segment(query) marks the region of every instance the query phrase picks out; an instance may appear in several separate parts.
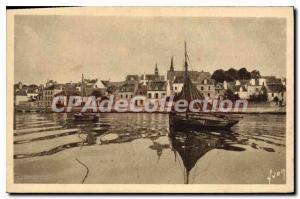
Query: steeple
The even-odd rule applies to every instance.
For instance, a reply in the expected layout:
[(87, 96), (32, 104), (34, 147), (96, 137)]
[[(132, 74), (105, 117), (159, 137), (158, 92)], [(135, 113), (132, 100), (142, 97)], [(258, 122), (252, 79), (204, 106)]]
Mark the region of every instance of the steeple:
[(171, 60), (170, 71), (174, 71), (174, 65), (173, 61), (173, 57), (172, 55)]
[(86, 93), (85, 89), (86, 90), (85, 86), (85, 82), (83, 72), (82, 74), (81, 87), (81, 96), (85, 96), (86, 95), (85, 91)]
[(158, 68), (158, 64), (156, 63), (155, 71), (155, 75), (158, 76), (159, 75)]

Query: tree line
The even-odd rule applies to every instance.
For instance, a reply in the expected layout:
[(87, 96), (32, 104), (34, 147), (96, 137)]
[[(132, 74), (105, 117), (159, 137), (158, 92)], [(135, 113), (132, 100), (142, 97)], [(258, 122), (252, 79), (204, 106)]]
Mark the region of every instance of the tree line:
[(240, 80), (248, 80), (254, 78), (256, 79), (261, 77), (260, 73), (258, 70), (254, 70), (250, 72), (245, 68), (242, 68), (238, 70), (231, 68), (228, 70), (219, 69), (215, 71), (214, 72), (211, 78), (214, 79), (215, 79), (216, 82), (223, 83), (224, 81), (231, 82), (239, 79)]

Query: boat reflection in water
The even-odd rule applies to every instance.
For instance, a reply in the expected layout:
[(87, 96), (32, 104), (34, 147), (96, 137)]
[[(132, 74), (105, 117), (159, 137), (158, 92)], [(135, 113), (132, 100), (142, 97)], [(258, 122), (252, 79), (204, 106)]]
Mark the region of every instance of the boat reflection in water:
[(189, 184), (190, 173), (191, 171), (199, 160), (201, 158), (208, 152), (214, 149), (220, 149), (234, 151), (245, 151), (245, 149), (237, 146), (232, 146), (237, 139), (233, 133), (229, 131), (218, 132), (204, 131), (187, 131), (170, 128), (170, 134), (169, 134), (171, 146), (175, 154), (175, 159), (178, 153), (181, 158), (184, 165), (184, 183)]

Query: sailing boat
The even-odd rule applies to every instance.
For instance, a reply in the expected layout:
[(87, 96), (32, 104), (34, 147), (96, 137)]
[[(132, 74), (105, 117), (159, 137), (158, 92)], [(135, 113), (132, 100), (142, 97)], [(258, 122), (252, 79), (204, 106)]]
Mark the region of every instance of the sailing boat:
[[(205, 112), (201, 111), (202, 107), (200, 103), (194, 103), (194, 107), (200, 111), (198, 112), (191, 112), (188, 108), (184, 113), (180, 113), (173, 110), (169, 115), (169, 122), (171, 127), (179, 128), (183, 129), (208, 130), (227, 130), (231, 128), (231, 127), (239, 122), (239, 117), (233, 116), (232, 114)], [(181, 92), (177, 98), (186, 100), (190, 106), (190, 102), (194, 100), (203, 100), (204, 98), (203, 94), (199, 92), (195, 85), (192, 82), (189, 76), (188, 69), (188, 57), (186, 47), (186, 42), (185, 45), (185, 61), (184, 66), (185, 70), (184, 77), (184, 84)]]

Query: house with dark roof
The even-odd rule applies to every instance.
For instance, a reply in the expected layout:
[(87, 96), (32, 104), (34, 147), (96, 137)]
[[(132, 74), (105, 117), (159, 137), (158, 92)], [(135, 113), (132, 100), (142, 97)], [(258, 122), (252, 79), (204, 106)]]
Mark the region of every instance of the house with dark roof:
[[(185, 74), (185, 71), (179, 71), (174, 69), (174, 65), (173, 56), (171, 59), (170, 69), (167, 72), (167, 80), (168, 80), (170, 84), (172, 89), (173, 89), (173, 84), (176, 79), (176, 77), (184, 78)], [(190, 71), (192, 70), (188, 71), (188, 72), (190, 79), (194, 82), (198, 82), (205, 79), (211, 79), (211, 74), (208, 72), (200, 71)]]
[(286, 103), (286, 89), (285, 85), (277, 83), (275, 84), (268, 84), (266, 87), (268, 97), (268, 101), (275, 101), (277, 97), (277, 100), (282, 102), (285, 103)]
[(160, 75), (159, 72), (158, 68), (158, 64), (156, 62), (156, 66), (153, 74), (144, 74), (140, 76), (140, 81), (143, 85), (147, 85), (149, 81), (164, 81), (164, 75)]
[(257, 79), (251, 79), (248, 85), (248, 94), (249, 96), (253, 95), (257, 95), (261, 93), (263, 88), (266, 88), (269, 102), (273, 101), (276, 96), (279, 101), (285, 101), (285, 85), (284, 79), (277, 78), (274, 76), (263, 76)]
[(138, 83), (136, 82), (127, 82), (125, 83), (121, 86), (120, 87), (117, 92), (117, 97), (120, 99), (125, 99), (129, 100), (134, 97), (135, 94), (138, 87)]
[[(145, 85), (141, 83), (140, 84), (139, 82), (138, 87), (135, 93), (135, 96), (142, 96), (143, 98), (147, 98), (147, 85)], [(144, 106), (145, 102), (144, 99), (140, 98), (142, 99), (138, 99), (135, 101), (135, 105), (138, 106)]]
[(184, 83), (184, 77), (182, 76), (177, 76), (173, 82), (172, 87), (173, 92), (175, 95), (179, 94), (182, 90)]
[(150, 81), (147, 86), (147, 97), (150, 99), (160, 99), (167, 96), (170, 90), (170, 87), (167, 81)]
[(56, 103), (56, 105), (61, 106), (67, 106), (68, 103), (71, 96), (80, 96), (81, 94), (80, 92), (75, 89), (71, 89), (73, 90), (62, 90), (62, 91), (55, 94), (54, 93), (54, 97), (59, 97), (59, 99)]

